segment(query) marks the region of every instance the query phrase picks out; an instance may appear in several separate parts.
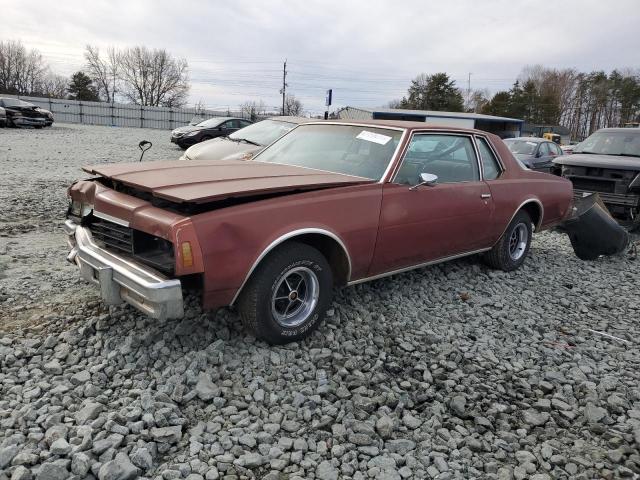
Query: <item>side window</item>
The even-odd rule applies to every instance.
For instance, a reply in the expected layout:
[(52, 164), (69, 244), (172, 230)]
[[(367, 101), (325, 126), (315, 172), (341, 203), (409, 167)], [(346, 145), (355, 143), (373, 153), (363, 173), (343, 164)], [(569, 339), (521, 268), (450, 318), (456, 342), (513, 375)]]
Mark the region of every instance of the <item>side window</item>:
[(399, 170), (394, 179), (394, 183), (413, 185), (420, 183), (420, 173), (430, 173), (438, 176), (438, 183), (449, 183), (475, 181), (479, 181), (479, 170), (471, 138), (466, 136), (439, 134), (415, 134), (412, 138)]
[(541, 143), (538, 150), (538, 156), (541, 157), (547, 156), (550, 154), (548, 144), (546, 143)]
[(492, 180), (497, 179), (501, 172), (498, 161), (489, 146), (486, 139), (476, 136), (478, 148), (480, 154), (483, 167), (484, 177), (485, 180)]
[(553, 143), (554, 144), (549, 144), (551, 151), (552, 154), (558, 156), (558, 155), (562, 155), (562, 151), (560, 147), (557, 144)]
[(224, 128), (229, 129), (236, 129), (240, 128), (239, 125), (239, 121), (237, 120), (230, 120), (226, 122), (225, 123)]
[(240, 120), (240, 128), (243, 128), (248, 126), (251, 125), (251, 122), (244, 120)]

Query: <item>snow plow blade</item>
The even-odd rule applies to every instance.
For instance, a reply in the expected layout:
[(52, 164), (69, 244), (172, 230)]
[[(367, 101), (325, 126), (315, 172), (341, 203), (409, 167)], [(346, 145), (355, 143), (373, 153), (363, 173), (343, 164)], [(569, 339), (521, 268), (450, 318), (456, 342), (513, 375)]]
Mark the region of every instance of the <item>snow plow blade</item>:
[(558, 229), (566, 233), (569, 237), (576, 256), (583, 260), (594, 260), (603, 255), (613, 255), (621, 253), (629, 246), (630, 240), (629, 234), (611, 215), (597, 193), (580, 198), (575, 198), (572, 216), (561, 224)]

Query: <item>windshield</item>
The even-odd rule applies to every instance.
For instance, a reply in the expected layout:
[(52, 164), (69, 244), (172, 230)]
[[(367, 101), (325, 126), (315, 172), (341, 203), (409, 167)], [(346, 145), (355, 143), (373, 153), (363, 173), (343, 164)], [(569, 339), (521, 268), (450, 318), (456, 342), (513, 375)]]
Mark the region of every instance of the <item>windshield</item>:
[(508, 139), (504, 141), (505, 143), (513, 154), (520, 154), (533, 155), (538, 144), (537, 142), (522, 140), (512, 139)]
[(401, 138), (402, 131), (364, 126), (358, 126), (323, 124), (325, 125), (302, 125), (292, 131), (255, 157), (255, 161), (275, 163), (298, 166), (363, 177), (377, 180), (381, 179)]
[(640, 157), (640, 131), (636, 132), (630, 131), (621, 132), (605, 131), (598, 131), (593, 134), (574, 148), (573, 153), (587, 153), (611, 155), (620, 155)]
[(12, 99), (6, 98), (2, 100), (3, 105), (9, 107), (14, 107), (14, 106), (18, 107), (22, 106), (23, 107), (35, 106), (34, 105), (17, 99)]
[(263, 146), (268, 145), (292, 129), (297, 124), (276, 120), (264, 120), (250, 125), (235, 132), (228, 136), (229, 138), (234, 140), (245, 139), (260, 145)]
[(219, 126), (222, 123), (228, 119), (225, 118), (212, 118), (201, 122), (197, 124), (197, 126), (210, 128)]

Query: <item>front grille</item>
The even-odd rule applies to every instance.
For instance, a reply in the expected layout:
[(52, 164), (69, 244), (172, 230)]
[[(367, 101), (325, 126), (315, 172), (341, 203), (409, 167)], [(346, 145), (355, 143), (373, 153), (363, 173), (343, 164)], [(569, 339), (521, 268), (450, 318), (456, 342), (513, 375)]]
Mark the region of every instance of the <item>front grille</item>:
[(591, 178), (569, 177), (569, 178), (573, 184), (574, 189), (581, 190), (598, 192), (613, 193), (615, 192), (615, 182), (613, 181), (595, 179)]
[(93, 216), (86, 224), (98, 245), (109, 250), (130, 255), (135, 259), (164, 273), (171, 274), (175, 266), (173, 246), (170, 242), (161, 238)]
[(133, 241), (133, 231), (131, 228), (116, 224), (116, 223), (97, 218), (87, 225), (93, 235), (94, 239), (108, 247), (130, 254), (134, 254)]

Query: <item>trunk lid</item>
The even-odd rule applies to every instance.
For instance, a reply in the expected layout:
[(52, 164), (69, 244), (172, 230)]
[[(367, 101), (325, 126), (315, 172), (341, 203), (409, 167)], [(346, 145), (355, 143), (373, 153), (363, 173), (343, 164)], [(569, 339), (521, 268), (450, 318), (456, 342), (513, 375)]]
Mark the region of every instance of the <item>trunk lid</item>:
[(253, 161), (230, 160), (191, 161), (163, 161), (136, 163), (96, 165), (82, 168), (88, 173), (101, 176), (130, 187), (148, 192), (157, 197), (178, 203), (203, 203), (217, 200), (299, 190), (305, 191), (322, 188), (375, 182), (371, 179), (294, 166)]

